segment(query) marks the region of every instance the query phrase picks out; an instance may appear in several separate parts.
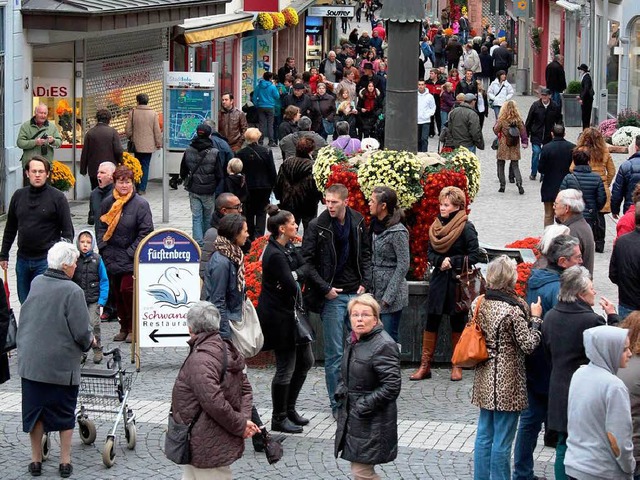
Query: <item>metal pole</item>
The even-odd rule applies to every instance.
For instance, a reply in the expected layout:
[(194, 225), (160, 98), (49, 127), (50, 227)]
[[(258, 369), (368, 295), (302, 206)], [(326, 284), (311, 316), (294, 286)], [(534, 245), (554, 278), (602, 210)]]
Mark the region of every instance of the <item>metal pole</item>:
[(603, 0), (602, 20), (601, 29), (601, 38), (599, 39), (600, 49), (600, 72), (599, 90), (598, 123), (607, 119), (608, 102), (607, 79), (607, 59), (609, 51), (608, 43), (609, 37), (608, 19), (609, 13), (609, 0)]
[(524, 48), (523, 63), (524, 73), (523, 71), (524, 79), (524, 89), (522, 93), (523, 95), (527, 95), (529, 92), (531, 83), (529, 75), (530, 63), (530, 59), (529, 55), (530, 47), (528, 44), (528, 40), (530, 24), (530, 18), (528, 13), (525, 17), (524, 28), (524, 35), (518, 35), (523, 40), (522, 44)]
[(163, 118), (165, 119), (164, 130), (164, 144), (161, 150), (162, 172), (162, 223), (169, 223), (169, 180), (167, 172), (167, 159), (165, 153), (168, 146), (169, 136), (168, 132), (169, 128), (168, 122), (169, 117), (166, 108), (167, 103), (166, 99), (167, 93), (166, 79), (169, 68), (169, 62), (164, 60), (163, 65)]

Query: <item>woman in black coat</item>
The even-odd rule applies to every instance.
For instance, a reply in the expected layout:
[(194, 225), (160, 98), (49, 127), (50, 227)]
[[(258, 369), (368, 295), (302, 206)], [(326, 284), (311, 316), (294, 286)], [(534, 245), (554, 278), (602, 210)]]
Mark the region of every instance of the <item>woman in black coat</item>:
[[(452, 346), (454, 350), (467, 321), (467, 312), (456, 312), (455, 307), (456, 276), (462, 272), (464, 263), (470, 268), (481, 260), (478, 238), (475, 228), (466, 215), (466, 200), (464, 192), (456, 187), (445, 187), (439, 194), (440, 213), (429, 229), (428, 259), (433, 271), (430, 279), (429, 300), (427, 307), (427, 319), (423, 339), (421, 364), (418, 370), (411, 376), (409, 380), (423, 380), (431, 377), (430, 365), (437, 341), (438, 330), (443, 315), (448, 315), (451, 322), (452, 338)], [(453, 365), (451, 375), (451, 381), (462, 380), (462, 369)]]
[(278, 128), (278, 137), (280, 141), (286, 136), (292, 133), (299, 131), (297, 123), (301, 116), (299, 107), (292, 105), (290, 105), (285, 108), (283, 119)]
[(374, 469), (375, 465), (390, 462), (396, 458), (398, 442), (397, 431), (397, 409), (396, 400), (400, 392), (401, 382), (399, 351), (396, 343), (385, 331), (380, 319), (380, 306), (370, 294), (364, 294), (351, 299), (347, 308), (353, 333), (348, 338), (342, 360), (341, 378), (335, 394), (339, 404), (335, 442), (335, 455), (351, 462), (351, 470), (354, 478), (378, 478)]
[(585, 205), (583, 216), (589, 225), (593, 225), (601, 209), (605, 206), (607, 198), (604, 184), (601, 178), (597, 173), (593, 173), (589, 164), (590, 156), (586, 150), (580, 149), (575, 149), (572, 155), (573, 165), (574, 163), (573, 171), (568, 173), (561, 182), (560, 190), (570, 189), (570, 188), (578, 190), (582, 192)]
[(249, 240), (252, 241), (256, 238), (264, 235), (266, 223), (266, 208), (269, 203), (269, 198), (276, 181), (276, 173), (274, 159), (271, 149), (258, 144), (262, 133), (256, 128), (248, 128), (245, 133), (245, 146), (236, 153), (236, 157), (240, 158), (243, 163), (243, 171), (249, 191), (249, 197), (244, 207), (244, 211), (249, 231)]
[(568, 395), (572, 376), (581, 365), (586, 365), (590, 361), (585, 352), (583, 341), (583, 332), (587, 329), (605, 324), (614, 325), (620, 321), (620, 317), (616, 314), (614, 305), (605, 298), (601, 299), (600, 304), (607, 314), (607, 321), (592, 310), (595, 303), (595, 293), (588, 269), (580, 266), (575, 266), (564, 270), (560, 279), (559, 302), (545, 315), (542, 327), (544, 348), (551, 367), (547, 424), (548, 429), (558, 432), (558, 441), (556, 449), (555, 471), (564, 471), (564, 459), (566, 451)]
[(320, 82), (317, 86), (317, 95), (312, 98), (312, 103), (316, 103), (316, 107), (319, 114), (317, 117), (317, 124), (314, 129), (318, 133), (326, 140), (328, 136), (334, 134), (334, 119), (336, 111), (336, 100), (335, 96), (327, 92), (325, 83)]
[(313, 366), (314, 360), (311, 344), (296, 345), (295, 332), (295, 303), (303, 300), (298, 282), (304, 281), (304, 262), (292, 242), (296, 236), (298, 227), (292, 214), (273, 205), (269, 207), (268, 229), (271, 235), (262, 259), (262, 286), (257, 309), (264, 336), (263, 350), (274, 350), (276, 361), (276, 372), (272, 381), (272, 401), (273, 407), (272, 430), (290, 433), (301, 433), (309, 420), (299, 415), (296, 410), (297, 398), (306, 379), (308, 370)]
[(379, 115), (382, 111), (382, 98), (379, 90), (375, 88), (374, 81), (369, 81), (366, 88), (359, 91), (357, 106), (359, 124), (358, 125), (360, 139), (375, 136), (375, 125)]

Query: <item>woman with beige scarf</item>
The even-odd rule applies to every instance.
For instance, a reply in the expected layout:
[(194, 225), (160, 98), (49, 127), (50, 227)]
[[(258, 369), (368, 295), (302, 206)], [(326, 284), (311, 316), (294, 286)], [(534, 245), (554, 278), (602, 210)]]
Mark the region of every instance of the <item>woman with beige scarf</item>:
[(133, 306), (133, 258), (139, 242), (146, 236), (154, 230), (151, 210), (148, 202), (134, 191), (133, 171), (122, 164), (113, 172), (114, 187), (112, 195), (107, 197), (102, 203), (100, 221), (97, 227), (97, 242), (99, 250), (112, 281), (120, 325), (120, 331), (112, 340), (131, 342)]
[[(431, 378), (430, 364), (436, 347), (439, 327), (443, 315), (448, 315), (451, 322), (452, 338), (452, 348), (456, 345), (467, 322), (467, 314), (455, 312), (456, 275), (462, 272), (465, 257), (468, 257), (469, 268), (480, 260), (480, 253), (477, 233), (474, 226), (468, 219), (466, 212), (466, 198), (464, 192), (456, 187), (445, 187), (439, 194), (440, 213), (429, 229), (428, 260), (433, 269), (430, 281), (429, 296), (426, 325), (423, 338), (421, 364), (418, 370), (411, 376), (409, 380), (421, 380)], [(451, 375), (451, 381), (462, 380), (462, 369), (453, 365)]]

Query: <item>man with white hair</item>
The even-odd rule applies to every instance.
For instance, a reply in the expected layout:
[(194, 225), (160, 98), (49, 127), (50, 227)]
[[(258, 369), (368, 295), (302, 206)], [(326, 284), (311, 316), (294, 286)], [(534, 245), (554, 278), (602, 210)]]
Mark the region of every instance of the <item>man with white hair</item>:
[(324, 75), (326, 81), (333, 83), (336, 83), (336, 73), (338, 72), (343, 73), (343, 66), (340, 62), (336, 57), (336, 53), (334, 51), (330, 51), (325, 59), (321, 62), (319, 70), (320, 74)]
[[(23, 149), (23, 154), (21, 159), (23, 170), (26, 166), (26, 164), (34, 155), (40, 155), (52, 163), (54, 155), (54, 148), (59, 148), (63, 142), (59, 131), (54, 123), (48, 121), (48, 107), (44, 104), (38, 104), (34, 110), (34, 116), (28, 121), (22, 124), (19, 131), (16, 143), (18, 148)], [(29, 185), (28, 177), (24, 177), (24, 187)]]
[(592, 276), (593, 274), (595, 248), (595, 244), (592, 229), (584, 218), (582, 213), (585, 207), (582, 192), (575, 189), (566, 189), (559, 192), (553, 205), (556, 222), (563, 224), (569, 227), (571, 235), (578, 238), (583, 260), (583, 264), (589, 271)]

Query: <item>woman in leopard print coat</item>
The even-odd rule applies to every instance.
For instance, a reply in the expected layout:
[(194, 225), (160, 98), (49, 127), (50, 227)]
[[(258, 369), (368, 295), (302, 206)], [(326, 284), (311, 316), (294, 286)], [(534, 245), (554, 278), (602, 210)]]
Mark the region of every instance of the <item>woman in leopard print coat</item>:
[(541, 340), (540, 326), (542, 309), (540, 299), (529, 307), (514, 291), (517, 275), (515, 263), (505, 255), (492, 260), (487, 269), (487, 279), (488, 287), (486, 295), (475, 300), (472, 306), (473, 312), (480, 301), (476, 319), (485, 337), (490, 359), (476, 367), (472, 397), (472, 403), (480, 408), (474, 455), (474, 480), (488, 480), (492, 478), (511, 478), (510, 463), (511, 449), (521, 411), (527, 407), (525, 355), (532, 352)]

